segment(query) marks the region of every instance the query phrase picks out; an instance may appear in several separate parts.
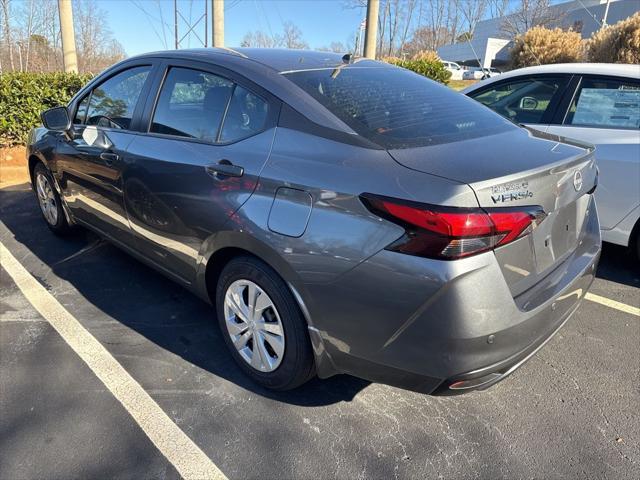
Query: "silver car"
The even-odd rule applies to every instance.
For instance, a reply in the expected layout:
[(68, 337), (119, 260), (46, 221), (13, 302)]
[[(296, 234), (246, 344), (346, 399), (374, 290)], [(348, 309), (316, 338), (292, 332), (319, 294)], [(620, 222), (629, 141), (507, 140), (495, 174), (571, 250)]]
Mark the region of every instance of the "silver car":
[(600, 178), (596, 199), (600, 217), (603, 240), (631, 248), (640, 259), (640, 66), (613, 64), (558, 64), (519, 69), (465, 88), (464, 93), (511, 120), (543, 131), (595, 144)]
[(598, 178), (592, 150), (581, 145), (530, 133), (469, 99), (419, 75), (382, 63), (321, 52), (248, 49), (210, 49), (162, 52), (126, 59), (91, 81), (66, 105), (43, 113), (43, 126), (32, 131), (27, 152), (32, 183), (45, 220), (53, 232), (63, 234), (75, 223), (91, 229), (211, 303), (231, 355), (243, 371), (261, 385), (278, 390), (295, 388), (316, 374), (323, 379), (341, 372), (427, 393), (457, 393), (486, 388), (504, 378), (537, 351), (570, 318), (591, 285), (600, 252), (600, 232), (593, 194)]

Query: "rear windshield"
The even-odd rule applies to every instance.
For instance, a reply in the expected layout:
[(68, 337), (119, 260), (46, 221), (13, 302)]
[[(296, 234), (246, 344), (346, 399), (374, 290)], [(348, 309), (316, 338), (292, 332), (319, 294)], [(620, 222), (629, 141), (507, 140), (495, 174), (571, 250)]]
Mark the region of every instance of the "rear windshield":
[(360, 135), (387, 149), (418, 147), (452, 142), (500, 133), (515, 126), (490, 110), (465, 96), (422, 76), (401, 68), (381, 67), (348, 67), (344, 68), (301, 71), (286, 73), (285, 76), (299, 86)]

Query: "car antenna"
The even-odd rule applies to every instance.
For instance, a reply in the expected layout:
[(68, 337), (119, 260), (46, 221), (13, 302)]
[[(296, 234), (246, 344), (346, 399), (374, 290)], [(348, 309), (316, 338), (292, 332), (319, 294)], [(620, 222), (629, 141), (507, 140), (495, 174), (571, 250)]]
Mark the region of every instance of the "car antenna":
[(354, 63), (355, 61), (355, 55), (351, 53), (348, 53), (342, 56), (342, 58), (343, 64), (339, 65), (340, 66), (335, 67), (331, 74), (331, 78), (334, 79), (338, 76), (342, 68), (343, 68)]
[(347, 53), (342, 56), (342, 61), (346, 64), (350, 64), (354, 63), (355, 57), (356, 56), (352, 53)]

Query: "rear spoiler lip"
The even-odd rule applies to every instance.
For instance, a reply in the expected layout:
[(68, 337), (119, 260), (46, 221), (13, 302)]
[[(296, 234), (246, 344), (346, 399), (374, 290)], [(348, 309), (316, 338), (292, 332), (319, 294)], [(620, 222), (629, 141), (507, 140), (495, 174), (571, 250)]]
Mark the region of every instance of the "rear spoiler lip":
[(585, 149), (590, 153), (596, 150), (596, 146), (590, 143), (559, 135), (543, 132), (527, 126), (521, 125), (521, 127), (525, 129), (529, 132), (530, 136), (542, 139), (558, 142)]

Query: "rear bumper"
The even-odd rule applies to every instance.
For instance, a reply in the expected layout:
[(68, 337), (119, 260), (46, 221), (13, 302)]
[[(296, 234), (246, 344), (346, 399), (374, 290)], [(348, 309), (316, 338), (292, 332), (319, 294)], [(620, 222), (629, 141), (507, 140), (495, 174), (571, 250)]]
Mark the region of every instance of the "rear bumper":
[(514, 298), (508, 288), (494, 254), (489, 253), (454, 262), (435, 261), (382, 251), (345, 275), (336, 284), (309, 287), (315, 301), (323, 307), (311, 313), (315, 321), (315, 334), (322, 340), (325, 360), (318, 374), (323, 378), (334, 373), (348, 373), (369, 380), (425, 393), (452, 394), (487, 388), (508, 376), (548, 341), (572, 315), (592, 283), (599, 258), (601, 242), (596, 212), (587, 222), (578, 249), (533, 287)]
[(554, 331), (549, 335), (539, 340), (512, 357), (499, 362), (493, 365), (462, 374), (445, 380), (431, 393), (435, 395), (456, 395), (476, 390), (485, 390), (504, 379), (536, 354), (540, 349), (546, 345), (565, 324), (580, 304), (576, 304), (574, 308), (568, 312), (564, 319)]

